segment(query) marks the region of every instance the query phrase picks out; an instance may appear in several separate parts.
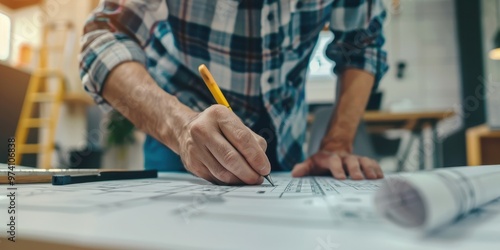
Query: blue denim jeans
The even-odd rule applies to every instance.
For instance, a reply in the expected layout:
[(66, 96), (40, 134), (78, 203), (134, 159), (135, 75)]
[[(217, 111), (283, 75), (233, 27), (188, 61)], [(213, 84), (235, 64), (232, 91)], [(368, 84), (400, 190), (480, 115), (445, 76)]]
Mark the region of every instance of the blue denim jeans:
[(147, 134), (146, 140), (144, 144), (144, 151), (145, 169), (149, 170), (152, 169), (156, 169), (159, 171), (186, 171), (181, 160), (179, 155), (178, 155), (170, 149), (152, 137)]

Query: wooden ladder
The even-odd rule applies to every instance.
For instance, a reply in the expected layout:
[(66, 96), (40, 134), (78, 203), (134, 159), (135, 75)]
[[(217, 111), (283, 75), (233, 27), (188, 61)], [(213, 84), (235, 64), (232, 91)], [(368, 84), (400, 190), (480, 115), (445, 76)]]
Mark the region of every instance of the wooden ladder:
[[(24, 154), (43, 154), (43, 160), (40, 166), (46, 169), (51, 168), (51, 161), (55, 146), (55, 134), (60, 110), (62, 105), (65, 89), (65, 78), (61, 71), (55, 70), (38, 70), (32, 74), (26, 94), (16, 132), (17, 154), (16, 164), (20, 164)], [(42, 128), (47, 128), (47, 136), (44, 143), (27, 144), (27, 138), (30, 129), (39, 129)], [(45, 110), (48, 114), (41, 117), (33, 117), (33, 113), (34, 109), (37, 104), (51, 105)], [(55, 80), (56, 86), (51, 86), (51, 91), (45, 84), (51, 79)], [(41, 115), (46, 112), (40, 112)]]
[[(66, 80), (65, 75), (61, 69), (48, 69), (49, 61), (49, 50), (58, 50), (59, 53), (69, 46), (70, 40), (67, 40), (66, 46), (57, 46), (49, 45), (48, 39), (51, 32), (55, 32), (64, 29), (64, 39), (68, 38), (68, 33), (73, 27), (68, 21), (62, 25), (54, 24), (47, 25), (44, 30), (40, 55), (39, 68), (33, 72), (26, 93), (16, 131), (16, 164), (21, 164), (23, 155), (28, 154), (37, 154), (42, 157), (41, 161), (38, 166), (45, 169), (52, 168), (52, 158), (55, 148), (55, 140), (57, 125), (59, 119), (59, 115), (63, 102), (66, 86)], [(38, 129), (43, 135), (39, 134), (39, 143), (28, 143), (27, 140), (30, 129)], [(35, 117), (33, 113), (40, 113), (39, 117)]]

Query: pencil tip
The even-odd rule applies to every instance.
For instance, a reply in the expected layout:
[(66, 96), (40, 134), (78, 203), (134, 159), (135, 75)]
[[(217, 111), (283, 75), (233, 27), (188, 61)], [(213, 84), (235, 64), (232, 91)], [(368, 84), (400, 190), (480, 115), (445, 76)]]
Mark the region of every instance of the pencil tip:
[(266, 175), (268, 176), (264, 176), (267, 181), (274, 187), (275, 185), (270, 175)]

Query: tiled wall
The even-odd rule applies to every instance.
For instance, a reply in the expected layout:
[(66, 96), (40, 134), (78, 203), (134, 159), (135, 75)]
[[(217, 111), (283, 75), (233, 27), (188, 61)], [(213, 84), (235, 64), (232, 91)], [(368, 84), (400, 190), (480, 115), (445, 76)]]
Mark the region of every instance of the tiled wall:
[[(388, 13), (385, 25), (386, 49), (389, 55), (390, 71), (383, 79), (380, 88), (385, 94), (382, 106), (385, 110), (391, 107), (397, 108), (398, 103), (405, 102), (404, 106), (399, 105), (399, 109), (448, 109), (461, 103), (460, 97), (459, 58), (457, 44), (454, 5), (454, 0), (400, 0), (399, 12), (395, 10), (392, 4), (393, 0), (384, 0)], [(333, 100), (334, 89), (332, 82), (336, 81), (334, 77), (326, 77), (323, 73), (318, 76), (311, 75), (308, 80), (307, 93), (306, 97), (309, 102), (323, 102)], [(401, 79), (396, 76), (397, 72), (397, 66), (398, 62), (406, 62), (405, 76)], [(331, 39), (328, 34), (323, 34), (323, 43)], [(317, 50), (321, 47), (321, 38)]]
[[(388, 16), (385, 28), (386, 40), (386, 48), (389, 54), (390, 70), (383, 80), (380, 89), (384, 90), (385, 96), (383, 103), (384, 108), (406, 99), (410, 101), (415, 109), (446, 109), (460, 103), (460, 94), (459, 58), (457, 44), (456, 25), (453, 0), (401, 0), (399, 15), (392, 6), (392, 0), (384, 0), (388, 11)], [(397, 65), (401, 60), (407, 64), (404, 76), (401, 80), (396, 77)]]
[(500, 61), (495, 61), (488, 58), (488, 51), (493, 48), (493, 39), (498, 29), (500, 29), (500, 16), (497, 16), (500, 11), (496, 9), (500, 7), (500, 2), (497, 6), (496, 0), (482, 0), (482, 21), (483, 45), (485, 68), (485, 76), (487, 88), (486, 95), (488, 105), (487, 108), (488, 119), (490, 126), (495, 128), (500, 129)]

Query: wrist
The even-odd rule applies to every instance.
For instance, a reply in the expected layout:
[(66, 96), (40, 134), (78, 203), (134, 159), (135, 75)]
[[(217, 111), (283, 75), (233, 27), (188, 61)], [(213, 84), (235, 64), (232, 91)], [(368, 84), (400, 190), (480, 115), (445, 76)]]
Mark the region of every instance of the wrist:
[(348, 139), (342, 138), (331, 138), (325, 137), (322, 141), (320, 146), (320, 150), (330, 152), (336, 152), (352, 154), (353, 152), (353, 141)]
[(173, 151), (178, 154), (180, 150), (179, 151), (182, 140), (183, 142), (185, 136), (185, 132), (188, 126), (195, 118), (199, 113), (193, 110), (182, 103), (175, 97), (171, 96), (172, 97), (164, 109), (171, 112), (166, 112), (164, 116), (161, 120), (163, 121), (163, 128), (161, 131), (161, 140)]
[(344, 151), (348, 153), (352, 153), (353, 149), (353, 144), (356, 133), (357, 123), (352, 121), (354, 119), (347, 119), (348, 117), (342, 114), (337, 114), (334, 116), (338, 119), (334, 119), (328, 131), (323, 138), (320, 145), (320, 149), (332, 152), (335, 151)]

